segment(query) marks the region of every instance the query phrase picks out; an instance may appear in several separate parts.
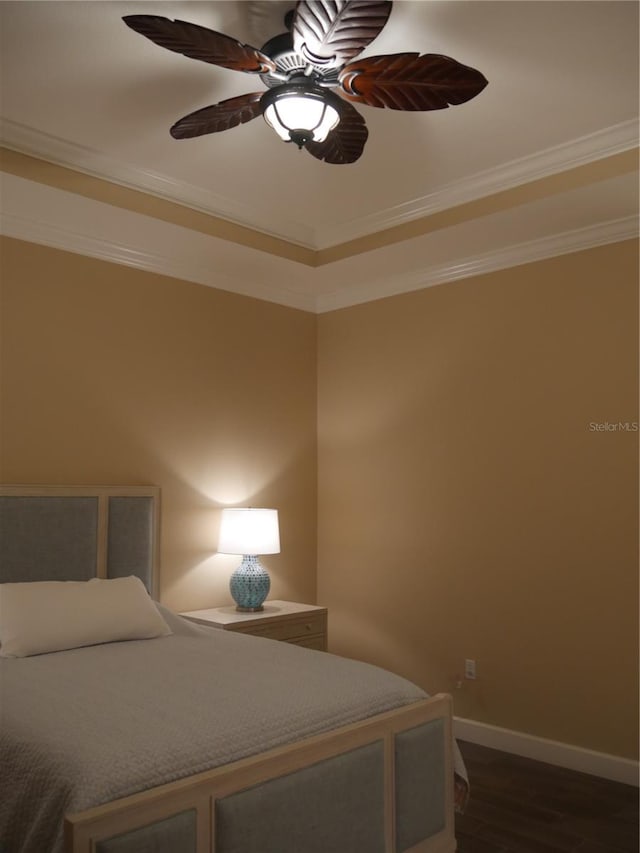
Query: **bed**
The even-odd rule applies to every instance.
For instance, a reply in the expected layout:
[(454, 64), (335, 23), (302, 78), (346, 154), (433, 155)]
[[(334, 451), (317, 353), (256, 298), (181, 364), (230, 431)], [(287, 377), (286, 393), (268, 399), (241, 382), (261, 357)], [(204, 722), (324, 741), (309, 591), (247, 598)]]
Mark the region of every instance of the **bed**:
[[(454, 852), (454, 777), (463, 793), (464, 768), (451, 734), (451, 698), (443, 694), (429, 698), (416, 685), (377, 667), (284, 643), (195, 625), (157, 603), (160, 490), (147, 487), (74, 487), (14, 486), (0, 488), (0, 581), (6, 603), (9, 591), (49, 592), (51, 581), (76, 581), (56, 586), (104, 596), (117, 588), (131, 600), (132, 583), (141, 588), (146, 603), (164, 626), (159, 633), (59, 649), (0, 658), (0, 758), (4, 771), (0, 780), (0, 853), (430, 853)], [(56, 609), (55, 617), (73, 632), (76, 618)], [(12, 638), (4, 631), (2, 653), (14, 650)], [(0, 631), (10, 622), (2, 605)], [(41, 625), (56, 620), (45, 610)]]

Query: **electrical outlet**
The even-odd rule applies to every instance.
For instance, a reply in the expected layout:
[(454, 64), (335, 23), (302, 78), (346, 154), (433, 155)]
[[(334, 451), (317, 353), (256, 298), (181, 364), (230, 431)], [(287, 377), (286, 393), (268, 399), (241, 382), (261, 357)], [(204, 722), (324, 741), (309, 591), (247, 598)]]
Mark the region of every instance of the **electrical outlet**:
[(476, 661), (472, 659), (465, 659), (465, 679), (476, 680)]

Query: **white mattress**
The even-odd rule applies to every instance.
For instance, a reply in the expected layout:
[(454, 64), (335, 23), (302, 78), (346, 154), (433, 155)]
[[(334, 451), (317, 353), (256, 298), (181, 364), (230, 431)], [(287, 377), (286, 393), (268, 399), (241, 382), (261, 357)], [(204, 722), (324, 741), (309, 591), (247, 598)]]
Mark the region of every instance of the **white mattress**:
[(0, 760), (3, 770), (0, 782), (0, 836), (10, 853), (58, 853), (62, 844), (62, 815), (122, 797), (425, 698), (423, 691), (406, 680), (377, 667), (275, 641), (196, 626), (162, 609), (174, 632), (170, 637), (115, 643), (26, 658), (0, 660)]

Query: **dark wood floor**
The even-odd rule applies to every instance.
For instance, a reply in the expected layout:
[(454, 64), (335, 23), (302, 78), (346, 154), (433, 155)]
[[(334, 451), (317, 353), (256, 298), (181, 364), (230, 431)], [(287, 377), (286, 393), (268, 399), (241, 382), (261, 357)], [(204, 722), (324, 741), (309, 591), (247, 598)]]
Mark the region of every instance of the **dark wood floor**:
[(456, 817), (456, 833), (459, 853), (591, 853), (638, 853), (639, 843), (638, 788), (538, 762), (461, 741), (460, 745), (470, 777), (471, 795), (466, 813)]

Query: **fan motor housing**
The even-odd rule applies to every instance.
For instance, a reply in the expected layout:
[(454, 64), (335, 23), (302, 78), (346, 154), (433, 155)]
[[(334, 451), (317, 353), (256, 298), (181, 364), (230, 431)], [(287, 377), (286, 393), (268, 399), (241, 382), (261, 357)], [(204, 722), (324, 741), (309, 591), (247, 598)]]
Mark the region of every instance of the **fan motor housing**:
[[(273, 37), (262, 46), (261, 51), (272, 59), (276, 65), (279, 74), (268, 72), (260, 75), (263, 83), (270, 89), (281, 85), (292, 78), (308, 73), (307, 69), (313, 69), (309, 76), (321, 85), (333, 87), (337, 84), (338, 70), (327, 72), (316, 68), (300, 53), (294, 49), (291, 33), (286, 32)], [(282, 75), (286, 76), (286, 81), (282, 80)]]

